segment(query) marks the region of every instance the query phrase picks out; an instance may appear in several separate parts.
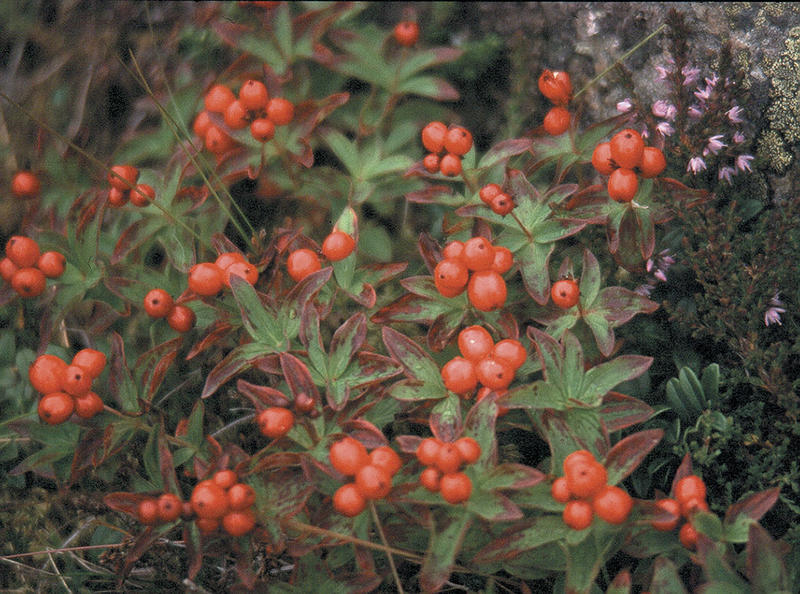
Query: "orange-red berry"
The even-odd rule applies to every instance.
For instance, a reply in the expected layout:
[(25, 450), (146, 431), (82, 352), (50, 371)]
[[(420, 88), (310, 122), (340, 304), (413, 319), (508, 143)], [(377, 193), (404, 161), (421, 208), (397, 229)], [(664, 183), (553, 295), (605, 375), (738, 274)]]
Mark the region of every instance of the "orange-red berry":
[(38, 404), (38, 412), (40, 419), (49, 424), (54, 425), (62, 423), (68, 419), (74, 411), (75, 407), (75, 403), (72, 396), (64, 392), (51, 392), (42, 397)]
[(320, 260), (316, 253), (309, 249), (305, 248), (301, 248), (290, 253), (287, 260), (287, 270), (291, 278), (297, 282), (299, 282), (312, 273), (320, 270), (321, 266)]
[(41, 254), (37, 262), (36, 267), (48, 278), (58, 278), (64, 273), (66, 262), (64, 255), (56, 251), (49, 251)]

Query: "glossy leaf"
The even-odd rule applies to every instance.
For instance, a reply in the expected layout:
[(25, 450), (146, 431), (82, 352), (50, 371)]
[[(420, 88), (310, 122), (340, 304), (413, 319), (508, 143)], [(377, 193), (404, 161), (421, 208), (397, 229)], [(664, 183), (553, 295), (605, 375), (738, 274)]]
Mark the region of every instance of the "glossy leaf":
[(545, 514), (519, 523), (504, 532), (497, 538), (479, 551), (473, 559), (473, 563), (480, 565), (514, 558), (521, 553), (565, 538), (571, 529), (566, 526), (560, 516)]
[(608, 484), (615, 485), (631, 474), (647, 456), (663, 437), (663, 429), (653, 429), (635, 433), (622, 439), (609, 450), (604, 462), (608, 475)]
[(402, 365), (409, 377), (430, 386), (435, 389), (444, 386), (438, 366), (420, 346), (403, 334), (385, 325), (382, 329), (383, 342), (395, 361)]
[(449, 577), (456, 558), (471, 522), (471, 513), (459, 513), (443, 528), (433, 527), (430, 532), (431, 536), (428, 548), (419, 577), (420, 585), (424, 591), (435, 591), (442, 587)]

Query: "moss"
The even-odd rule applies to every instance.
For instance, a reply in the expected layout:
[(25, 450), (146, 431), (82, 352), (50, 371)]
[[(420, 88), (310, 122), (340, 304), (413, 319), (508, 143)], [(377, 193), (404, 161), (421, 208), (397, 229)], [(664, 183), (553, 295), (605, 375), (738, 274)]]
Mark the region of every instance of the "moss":
[(786, 48), (777, 59), (764, 65), (771, 81), (770, 96), (771, 100), (766, 112), (768, 127), (762, 134), (758, 143), (758, 154), (762, 161), (770, 164), (771, 168), (780, 174), (784, 174), (794, 157), (794, 147), (800, 140), (800, 64), (800, 26), (790, 30), (784, 44)]

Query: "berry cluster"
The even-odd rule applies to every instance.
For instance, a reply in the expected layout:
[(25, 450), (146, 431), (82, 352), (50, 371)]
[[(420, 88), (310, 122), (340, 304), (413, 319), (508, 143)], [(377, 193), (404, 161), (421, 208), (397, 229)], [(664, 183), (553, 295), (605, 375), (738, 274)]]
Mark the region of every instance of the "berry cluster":
[(393, 28), (393, 37), (398, 44), (404, 47), (411, 47), (417, 42), (420, 32), (418, 23), (414, 21), (401, 21)]
[(137, 505), (136, 512), (137, 520), (144, 525), (151, 526), (174, 521), (189, 511), (184, 509), (184, 504), (178, 495), (171, 493), (165, 493), (157, 497), (148, 497), (144, 499)]
[(551, 290), (551, 298), (555, 305), (562, 309), (568, 309), (574, 306), (578, 303), (580, 295), (580, 291), (578, 283), (571, 277), (561, 279), (552, 284)]
[(551, 486), (551, 495), (556, 501), (566, 504), (562, 515), (564, 523), (574, 530), (583, 530), (591, 524), (595, 514), (609, 524), (619, 525), (626, 521), (633, 505), (633, 500), (623, 489), (607, 484), (607, 472), (604, 466), (596, 460), (593, 454), (586, 450), (578, 450), (568, 455), (563, 462), (564, 476), (556, 479)]
[(220, 470), (210, 479), (199, 482), (194, 488), (190, 498), (191, 511), (196, 516), (195, 523), (200, 532), (207, 534), (214, 532), (219, 529), (220, 524), (229, 535), (237, 537), (248, 533), (255, 527), (256, 521), (255, 512), (253, 508), (256, 498), (255, 492), (250, 485), (239, 482), (237, 474), (231, 470)]
[(543, 125), (546, 132), (552, 136), (558, 136), (566, 132), (570, 125), (571, 115), (566, 106), (572, 98), (572, 87), (569, 75), (562, 71), (552, 71), (545, 69), (539, 77), (538, 86), (541, 93), (554, 104), (544, 118)]
[(477, 441), (469, 437), (462, 437), (453, 442), (443, 442), (436, 438), (424, 438), (419, 444), (416, 451), (417, 458), (425, 467), (420, 476), (420, 482), (429, 492), (439, 492), (444, 500), (452, 504), (460, 503), (469, 499), (472, 489), (472, 483), (470, 478), (460, 470), (463, 465), (475, 463), (481, 457), (481, 449)]
[(35, 198), (39, 196), (41, 189), (41, 184), (39, 178), (33, 173), (29, 171), (23, 170), (14, 174), (11, 183), (11, 192), (14, 197), (21, 199), (26, 199)]
[(513, 211), (515, 205), (513, 199), (507, 194), (503, 192), (501, 186), (493, 182), (482, 187), (479, 192), (479, 196), (482, 202), (488, 206), (493, 212), (499, 215), (504, 216)]
[(595, 147), (592, 157), (592, 165), (600, 174), (609, 176), (607, 187), (609, 196), (614, 200), (620, 202), (630, 202), (636, 194), (639, 185), (637, 172), (644, 178), (654, 178), (661, 174), (666, 166), (666, 161), (662, 151), (658, 148), (645, 146), (642, 136), (634, 129), (624, 129), (614, 135), (610, 141), (600, 143)]
[(462, 171), (461, 157), (467, 153), (472, 148), (473, 140), (471, 133), (464, 127), (455, 125), (448, 127), (440, 121), (429, 122), (423, 129), (421, 135), (423, 145), (430, 153), (423, 158), (423, 165), (429, 173), (440, 172), (444, 175), (451, 177), (459, 175)]
[(29, 380), (33, 388), (43, 395), (39, 402), (38, 411), (40, 419), (51, 425), (63, 423), (74, 413), (79, 417), (85, 419), (91, 418), (103, 410), (104, 404), (100, 397), (91, 390), (93, 380), (101, 374), (106, 364), (106, 357), (102, 352), (89, 348), (77, 352), (69, 365), (57, 356), (46, 354), (39, 356), (30, 366), (28, 372)]
[[(259, 412), (256, 418), (256, 422), (262, 435), (274, 439), (279, 439), (288, 433), (294, 425), (295, 419), (294, 413), (285, 407), (270, 407)], [(313, 399), (309, 399), (313, 408)]]
[(276, 97), (270, 98), (266, 86), (260, 81), (249, 79), (240, 87), (238, 99), (228, 87), (218, 84), (210, 88), (204, 99), (205, 110), (199, 113), (193, 124), (193, 131), (204, 140), (205, 147), (211, 152), (217, 155), (223, 154), (232, 148), (235, 142), (230, 135), (213, 121), (210, 114), (220, 114), (226, 126), (232, 130), (240, 130), (249, 126), (251, 136), (256, 140), (263, 143), (273, 139), (276, 127), (288, 124), (294, 118), (294, 105), (285, 98)]
[(380, 446), (367, 453), (366, 447), (359, 441), (348, 436), (332, 444), (329, 451), (330, 464), (341, 474), (354, 477), (354, 481), (343, 485), (336, 491), (333, 497), (334, 509), (345, 516), (353, 517), (361, 513), (366, 507), (367, 501), (381, 499), (388, 495), (392, 487), (392, 479), (402, 466), (402, 462), (398, 454), (388, 446)]
[(225, 287), (230, 287), (230, 279), (232, 275), (239, 276), (252, 285), (256, 283), (259, 275), (256, 267), (249, 263), (241, 252), (226, 252), (219, 255), (214, 262), (204, 262), (193, 265), (189, 270), (188, 285), (189, 289), (199, 296), (215, 296)]
[(46, 285), (46, 278), (59, 278), (65, 270), (65, 257), (60, 253), (56, 251), (41, 252), (38, 244), (34, 239), (23, 236), (12, 236), (8, 241), (5, 248), (6, 256), (0, 262), (0, 275), (4, 281), (9, 282), (16, 293), (25, 298), (31, 298), (39, 296), (44, 290)]
[(443, 253), (444, 258), (438, 263), (434, 271), (434, 282), (440, 294), (449, 298), (459, 295), (466, 289), (470, 303), (479, 311), (491, 311), (501, 307), (506, 303), (507, 291), (505, 281), (501, 275), (510, 270), (513, 265), (513, 255), (506, 247), (494, 246), (486, 238), (478, 236), (464, 242), (452, 241), (445, 246)]
[(682, 545), (688, 549), (694, 549), (696, 545), (698, 534), (691, 522), (692, 515), (697, 511), (708, 511), (709, 509), (706, 499), (706, 487), (703, 480), (695, 475), (689, 475), (679, 480), (674, 486), (674, 498), (663, 498), (656, 501), (657, 508), (672, 515), (672, 518), (665, 520), (655, 520), (651, 522), (653, 528), (660, 531), (673, 531), (678, 525), (682, 516), (686, 521), (679, 530), (679, 539)]
[(185, 305), (175, 304), (173, 298), (164, 289), (156, 288), (148, 292), (143, 301), (143, 305), (146, 312), (150, 317), (158, 319), (165, 317), (168, 323), (175, 331), (183, 333), (187, 332), (193, 328), (196, 320), (196, 316), (193, 310)]
[[(299, 282), (309, 275), (321, 269), (321, 263), (318, 255), (313, 250), (306, 248), (301, 248), (290, 252), (287, 261), (287, 270), (290, 276), (295, 282)], [(322, 245), (322, 255), (331, 262), (336, 262), (347, 258), (355, 250), (356, 242), (352, 236), (340, 230), (334, 230), (327, 236)]]
[(481, 326), (474, 325), (463, 329), (458, 336), (458, 347), (462, 356), (454, 357), (441, 368), (441, 375), (446, 388), (454, 393), (464, 396), (471, 394), (479, 384), (491, 390), (505, 390), (513, 380), (517, 369), (524, 363), (527, 357), (527, 352), (521, 343), (514, 339), (504, 339), (495, 344), (489, 332)]
[(113, 165), (107, 177), (108, 182), (111, 186), (108, 194), (108, 202), (111, 207), (120, 207), (126, 204), (130, 200), (135, 206), (142, 207), (146, 206), (155, 199), (155, 190), (149, 184), (137, 184), (139, 174), (139, 170), (135, 167), (131, 165)]

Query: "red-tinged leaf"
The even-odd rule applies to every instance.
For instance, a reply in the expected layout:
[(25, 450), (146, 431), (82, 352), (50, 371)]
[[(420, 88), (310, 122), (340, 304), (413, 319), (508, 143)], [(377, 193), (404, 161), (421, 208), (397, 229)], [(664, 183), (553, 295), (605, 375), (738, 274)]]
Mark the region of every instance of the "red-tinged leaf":
[(482, 488), (474, 489), (467, 503), (467, 510), (490, 522), (506, 522), (518, 520), (523, 517), (523, 512), (516, 504), (507, 497), (497, 492), (486, 490)]
[(621, 393), (610, 391), (603, 397), (603, 401), (599, 412), (608, 432), (615, 432), (646, 421), (654, 414), (654, 410), (643, 401)]
[(342, 429), (348, 433), (353, 437), (364, 444), (369, 450), (380, 446), (388, 445), (388, 441), (382, 431), (372, 423), (363, 419), (352, 419), (342, 424)]
[(500, 142), (491, 147), (480, 160), (477, 167), (478, 169), (489, 168), (501, 163), (505, 164), (512, 157), (523, 153), (530, 150), (533, 141), (529, 138), (512, 138)]
[(283, 374), (292, 394), (295, 399), (301, 394), (309, 396), (316, 402), (320, 402), (321, 398), (318, 390), (312, 379), (307, 366), (296, 357), (288, 353), (280, 353), (279, 356), (280, 363)]
[(308, 138), (313, 130), (334, 111), (349, 101), (350, 95), (347, 91), (330, 95), (320, 100), (316, 101), (316, 109), (307, 116), (301, 119), (299, 125), (300, 134), (301, 138)]
[(415, 454), (418, 447), (422, 439), (421, 437), (412, 435), (400, 435), (393, 438), (398, 445), (401, 451), (408, 454)]
[(118, 333), (114, 332), (111, 335), (111, 350), (109, 358), (109, 363), (108, 390), (113, 399), (122, 405), (123, 410), (139, 410), (138, 392), (127, 366), (123, 339)]
[(299, 453), (291, 452), (279, 452), (266, 456), (261, 459), (251, 468), (247, 474), (252, 475), (256, 475), (267, 470), (279, 469), (284, 468), (302, 466), (304, 459), (304, 455)]
[(217, 320), (206, 330), (204, 335), (194, 344), (186, 356), (186, 360), (190, 360), (207, 349), (218, 344), (230, 336), (232, 327), (230, 323), (224, 320)]
[(791, 592), (784, 557), (791, 552), (791, 547), (787, 543), (774, 540), (766, 529), (757, 523), (752, 523), (749, 528), (746, 550), (746, 572), (754, 592), (764, 593), (775, 592)]
[(601, 291), (592, 307), (591, 312), (601, 313), (606, 320), (610, 323), (612, 327), (617, 327), (625, 323), (640, 313), (651, 313), (659, 308), (659, 304), (633, 291), (619, 287), (607, 287)]
[[(455, 193), (451, 186), (439, 185), (428, 185), (421, 190), (410, 192), (404, 196), (408, 202), (420, 204), (438, 204), (449, 205), (453, 204), (453, 200)], [(409, 171), (422, 167), (424, 172), (427, 173), (421, 161), (416, 163)]]
[(654, 360), (650, 357), (634, 355), (624, 355), (590, 368), (584, 375), (582, 401), (590, 404), (601, 401), (605, 394), (621, 383), (640, 376), (648, 370)]
[[(365, 308), (370, 309), (376, 305), (377, 297), (374, 287), (367, 283), (363, 282), (359, 285), (357, 283), (354, 290), (352, 290), (342, 287), (343, 291), (360, 305), (361, 305)], [(358, 291), (357, 293), (353, 291)]]
[(442, 314), (435, 319), (427, 334), (427, 345), (433, 351), (439, 352), (445, 348), (452, 340), (455, 335), (459, 330), (462, 322), (466, 315), (466, 310), (457, 310)]
[(154, 530), (150, 525), (144, 531), (135, 538), (131, 546), (126, 548), (125, 560), (117, 571), (117, 586), (120, 590), (123, 583), (137, 561), (151, 548), (154, 543), (160, 539), (162, 535)]
[(331, 267), (326, 267), (307, 276), (294, 287), (287, 295), (284, 302), (294, 309), (298, 316), (300, 313), (309, 301), (314, 298), (331, 277), (333, 270)]
[(149, 404), (157, 391), (176, 356), (184, 340), (180, 336), (160, 344), (141, 355), (137, 360), (135, 364), (135, 369), (142, 369), (141, 382), (146, 388), (144, 398)]
[(303, 472), (292, 468), (287, 468), (270, 473), (265, 485), (266, 497), (269, 507), (266, 511), (271, 521), (284, 521), (292, 517), (301, 511), (305, 505), (308, 498), (315, 490), (315, 485), (309, 483)]
[(277, 353), (273, 353), (261, 357), (255, 360), (253, 366), (257, 369), (269, 375), (281, 376), (282, 374), (279, 357)]
[(403, 334), (385, 325), (382, 329), (382, 340), (395, 361), (402, 365), (407, 375), (411, 378), (432, 386), (443, 386), (439, 368), (433, 360), (419, 345)]
[(442, 253), (441, 248), (437, 242), (427, 233), (422, 232), (420, 235), (418, 241), (418, 249), (423, 261), (428, 269), (430, 274), (433, 275), (434, 270), (439, 261), (442, 259)]
[(580, 220), (589, 224), (601, 224), (606, 222), (607, 216), (605, 207), (609, 199), (605, 186), (601, 184), (595, 184), (582, 189), (572, 194), (563, 206), (564, 210), (575, 211), (574, 216)]
[(514, 253), (514, 258), (519, 267), (525, 288), (529, 295), (540, 305), (545, 305), (550, 297), (549, 259), (555, 247), (554, 243), (541, 244), (533, 242), (525, 245)]
[(194, 580), (202, 567), (203, 560), (202, 549), (202, 543), (197, 529), (193, 529), (193, 522), (183, 522), (183, 541), (186, 552), (186, 557), (188, 566), (187, 571), (187, 575), (190, 580)]
[(556, 377), (560, 376), (563, 365), (563, 350), (560, 344), (556, 340), (546, 333), (532, 326), (528, 327), (528, 335), (534, 345), (538, 356), (542, 364), (543, 372), (546, 381), (551, 373)]
[(432, 276), (424, 275), (426, 276), (415, 276), (406, 278), (401, 280), (400, 283), (406, 290), (415, 295), (430, 299), (441, 299), (443, 298), (436, 287)]
[(329, 366), (328, 370), (332, 378), (338, 378), (345, 370), (356, 353), (362, 346), (366, 338), (366, 318), (363, 312), (357, 312), (336, 329), (329, 346)]
[(121, 233), (110, 258), (110, 264), (115, 265), (122, 261), (133, 251), (137, 249), (158, 235), (158, 231), (166, 225), (166, 219), (149, 217), (140, 219), (136, 221)]
[(457, 101), (460, 97), (458, 90), (452, 85), (445, 80), (437, 77), (425, 75), (419, 75), (402, 82), (397, 89), (399, 93), (419, 95), (424, 97), (428, 97), (441, 102)]
[(365, 280), (374, 286), (379, 286), (398, 276), (407, 269), (409, 263), (402, 262), (398, 263), (372, 263), (364, 265), (359, 270)]
[(242, 379), (238, 379), (236, 386), (238, 392), (249, 399), (257, 409), (265, 407), (289, 407), (292, 402), (286, 395), (274, 388), (251, 383)]
[(419, 582), (422, 590), (426, 592), (433, 592), (438, 590), (442, 587), (449, 577), (457, 555), (461, 548), (463, 541), (471, 522), (471, 513), (460, 513), (453, 518), (449, 525), (444, 528), (435, 527), (430, 530), (431, 537), (428, 548), (419, 577)]
[(257, 577), (253, 569), (253, 561), (251, 547), (247, 546), (243, 552), (239, 547), (235, 546), (235, 566), (236, 574), (242, 586), (248, 591), (252, 591), (255, 586)]
[(482, 488), (486, 490), (499, 489), (517, 490), (530, 488), (542, 482), (547, 478), (545, 474), (538, 470), (526, 465), (515, 463), (504, 463), (496, 466), (489, 474), (485, 475), (484, 479), (482, 483)]
[(739, 516), (743, 514), (755, 521), (759, 521), (768, 510), (777, 502), (780, 492), (780, 487), (774, 488), (752, 494), (744, 499), (730, 506), (726, 512), (724, 521), (727, 525), (735, 522)]
[(143, 493), (119, 492), (107, 493), (103, 498), (104, 504), (113, 510), (124, 513), (136, 518), (138, 505), (144, 500), (152, 498), (154, 495)]
[(411, 322), (429, 325), (439, 316), (457, 309), (466, 309), (466, 293), (450, 300), (441, 296), (437, 299), (430, 299), (411, 294), (406, 294), (377, 312), (369, 319), (376, 324), (388, 324), (394, 322)]
[(266, 351), (264, 346), (257, 343), (247, 343), (234, 349), (209, 372), (200, 398), (207, 398), (214, 394), (219, 388), (219, 387), (239, 373), (244, 371), (255, 365), (261, 359), (270, 353)]
[(159, 464), (162, 482), (166, 492), (180, 494), (180, 489), (174, 466), (172, 453), (169, 447), (168, 442), (163, 433), (163, 426), (158, 438), (158, 450)]
[(630, 475), (662, 438), (664, 433), (662, 429), (655, 429), (637, 432), (626, 437), (613, 446), (607, 454), (604, 462), (608, 475), (608, 484), (615, 485)]
[(680, 203), (680, 208), (690, 208), (711, 200), (714, 196), (714, 194), (704, 189), (699, 189), (691, 188), (676, 179), (664, 177), (655, 178), (655, 184), (658, 189), (659, 195), (663, 192), (668, 193), (671, 199)]
[(692, 463), (692, 459), (690, 454), (686, 453), (683, 458), (681, 463), (675, 473), (670, 490), (670, 497), (673, 497), (675, 486), (678, 481), (687, 476), (693, 474)]
[(460, 397), (451, 393), (448, 397), (440, 399), (432, 409), (429, 416), (429, 424), (434, 436), (445, 442), (453, 442), (462, 432), (462, 421)]
[(495, 392), (491, 392), (488, 396), (475, 403), (470, 409), (464, 421), (463, 435), (475, 439), (481, 448), (481, 455), (476, 464), (485, 472), (489, 472), (495, 465), (497, 461), (496, 422), (498, 411)]
[(496, 539), (479, 551), (472, 560), (472, 564), (479, 565), (513, 559), (523, 552), (566, 538), (571, 530), (558, 515), (547, 514), (538, 516), (532, 519), (516, 523), (512, 528), (504, 532)]
[(628, 569), (623, 569), (615, 576), (605, 594), (630, 594), (632, 584), (632, 580), (630, 572)]
[(687, 590), (684, 587), (676, 566), (667, 556), (658, 556), (653, 563), (653, 575), (649, 587), (651, 591), (664, 594), (687, 594)]
[(360, 351), (356, 357), (355, 371), (349, 371), (345, 378), (347, 383), (351, 388), (355, 389), (368, 387), (399, 375), (403, 372), (402, 367), (391, 358), (365, 351)]

